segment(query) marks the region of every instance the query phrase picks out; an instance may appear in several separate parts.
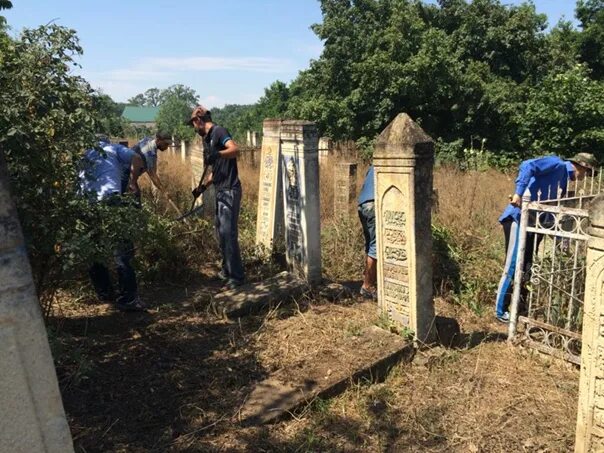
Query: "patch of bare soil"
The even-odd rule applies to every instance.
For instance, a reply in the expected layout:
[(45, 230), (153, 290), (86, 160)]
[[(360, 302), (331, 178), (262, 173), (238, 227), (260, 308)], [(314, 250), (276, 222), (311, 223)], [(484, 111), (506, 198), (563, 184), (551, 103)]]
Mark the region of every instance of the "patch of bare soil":
[(297, 379), (298, 364), (338, 354), (337, 343), (359, 334), (364, 327), (380, 323), (375, 305), (355, 300), (340, 304), (304, 299), (295, 306), (274, 308), (270, 313), (230, 323), (213, 314), (211, 298), (218, 290), (218, 284), (203, 280), (198, 286), (170, 288), (145, 295), (154, 309), (147, 314), (122, 314), (107, 306), (63, 301), (60, 314), (51, 320), (53, 349), (63, 397), (77, 452), (212, 451), (566, 451), (572, 449), (577, 404), (578, 370), (499, 341), (505, 329), (462, 309), (440, 302), (438, 314), (459, 319), (464, 334), (459, 349), (431, 348), (419, 352), (413, 364), (397, 366), (383, 384), (358, 384), (332, 400), (316, 400), (289, 420), (262, 427), (242, 427), (239, 412), (256, 383), (278, 371)]

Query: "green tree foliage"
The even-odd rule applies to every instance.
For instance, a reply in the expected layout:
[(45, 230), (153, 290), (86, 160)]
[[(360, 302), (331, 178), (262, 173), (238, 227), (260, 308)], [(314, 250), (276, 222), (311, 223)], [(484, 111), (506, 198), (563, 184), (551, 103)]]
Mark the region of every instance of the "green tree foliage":
[(593, 76), (598, 79), (604, 79), (604, 0), (580, 0), (577, 2), (576, 15), (581, 24), (583, 31), (579, 36), (579, 51), (581, 56), (581, 60), (589, 65), (593, 72)]
[(17, 206), (38, 290), (41, 296), (56, 288), (66, 272), (102, 256), (111, 256), (110, 252), (117, 242), (141, 227), (137, 221), (142, 215), (132, 215), (131, 209), (115, 210), (100, 204), (91, 204), (78, 194), (77, 174), (82, 152), (94, 144), (96, 132), (103, 127), (97, 111), (99, 101), (108, 103), (107, 99), (94, 93), (86, 81), (73, 74), (74, 58), (82, 53), (75, 31), (53, 25), (24, 31), (17, 41), (5, 36), (0, 41), (2, 68), (0, 72), (0, 151), (7, 164), (12, 184), (12, 193)]
[(194, 134), (194, 129), (184, 123), (190, 118), (191, 112), (194, 107), (198, 102), (198, 97), (193, 89), (182, 85), (174, 85), (161, 92), (160, 95), (161, 102), (157, 120), (158, 130), (167, 131), (179, 140), (189, 140), (193, 138)]
[(160, 94), (161, 96), (161, 90), (157, 88), (151, 88), (142, 93), (138, 94), (127, 101), (128, 105), (142, 106), (151, 107), (155, 107), (160, 105), (161, 101)]
[(583, 65), (577, 65), (570, 70), (556, 74), (552, 73), (538, 86), (532, 89), (525, 110), (518, 116), (517, 121), (521, 145), (536, 154), (549, 151), (570, 157), (577, 152), (584, 151), (595, 153), (600, 159), (604, 158), (604, 82), (591, 79), (587, 68)]
[(215, 123), (227, 128), (232, 135), (235, 141), (241, 144), (245, 144), (247, 130), (256, 130), (255, 127), (258, 127), (258, 122), (262, 121), (254, 112), (255, 105), (235, 105), (231, 104), (220, 108), (211, 108), (212, 118)]
[(115, 137), (120, 137), (124, 135), (124, 131), (125, 123), (121, 116), (124, 107), (123, 104), (117, 103), (109, 96), (102, 93), (95, 93), (92, 98), (93, 102), (92, 110), (96, 113), (98, 120), (97, 132), (100, 133)]

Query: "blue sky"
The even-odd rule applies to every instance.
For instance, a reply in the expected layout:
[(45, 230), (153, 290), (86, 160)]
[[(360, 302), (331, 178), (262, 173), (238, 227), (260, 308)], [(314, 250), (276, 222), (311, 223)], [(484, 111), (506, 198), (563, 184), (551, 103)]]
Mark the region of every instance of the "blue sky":
[[(230, 0), (189, 2), (161, 0), (53, 0), (13, 0), (13, 9), (2, 12), (15, 34), (24, 27), (32, 27), (51, 22), (77, 29), (85, 54), (80, 60), (82, 75), (95, 87), (110, 95), (117, 101), (123, 101), (151, 87), (165, 88), (178, 82), (196, 89), (203, 104), (210, 108), (232, 103), (254, 103), (263, 93), (265, 88), (275, 80), (290, 81), (315, 58), (320, 55), (322, 45), (310, 29), (310, 25), (322, 21), (319, 0)], [(574, 18), (575, 0), (535, 0), (537, 12), (546, 13), (552, 26), (563, 16), (570, 20)], [(507, 4), (520, 4), (521, 0), (503, 0)]]

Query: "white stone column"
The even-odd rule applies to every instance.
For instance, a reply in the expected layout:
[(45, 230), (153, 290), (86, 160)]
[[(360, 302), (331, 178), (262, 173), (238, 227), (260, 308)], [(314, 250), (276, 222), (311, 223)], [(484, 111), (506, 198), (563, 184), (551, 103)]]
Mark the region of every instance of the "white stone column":
[[(204, 166), (203, 157), (203, 147), (201, 138), (197, 135), (190, 144), (191, 179), (191, 190), (198, 186), (201, 177), (203, 173)], [(201, 203), (201, 199), (198, 199), (197, 203), (198, 205)]]
[(280, 162), (281, 150), (281, 120), (266, 119), (263, 124), (263, 130), (264, 138), (262, 143), (257, 215), (256, 244), (264, 248), (268, 253), (272, 252), (275, 241), (283, 232), (283, 212), (281, 168)]
[(590, 210), (590, 220), (591, 224), (586, 261), (586, 275), (582, 332), (581, 363), (581, 368), (575, 452), (599, 452), (604, 451), (604, 196), (600, 195), (594, 200)]
[(434, 160), (434, 145), (432, 139), (406, 114), (399, 114), (378, 137), (374, 152), (377, 253), (378, 257), (378, 300), (380, 310), (388, 315), (399, 327), (411, 330), (419, 341), (426, 341), (430, 338), (434, 319), (434, 310), (432, 288), (432, 261), (431, 210), (432, 176)]
[(184, 140), (182, 140), (180, 144), (181, 144), (181, 159), (183, 162), (186, 161), (186, 144)]
[(46, 452), (54, 453), (73, 452), (72, 440), (64, 412), (46, 332), (35, 290), (30, 267), (16, 211), (10, 196), (5, 163), (0, 153), (0, 452), (15, 453)]
[(281, 169), (282, 173), (285, 222), (286, 254), (289, 270), (302, 278), (306, 279), (310, 285), (320, 284), (321, 278), (320, 219), (320, 193), (318, 157), (318, 134), (316, 126), (312, 123), (304, 121), (283, 121), (281, 125)]
[(252, 145), (252, 135), (251, 137), (252, 132), (249, 130), (247, 131), (246, 132), (246, 146), (251, 147)]

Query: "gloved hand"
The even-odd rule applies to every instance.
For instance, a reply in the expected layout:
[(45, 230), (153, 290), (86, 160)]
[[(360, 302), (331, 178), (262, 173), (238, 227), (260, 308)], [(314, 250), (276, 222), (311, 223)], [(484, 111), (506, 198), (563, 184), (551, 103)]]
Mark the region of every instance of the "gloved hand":
[(203, 184), (202, 184), (194, 189), (193, 188), (192, 194), (195, 199), (196, 199), (208, 188)]

